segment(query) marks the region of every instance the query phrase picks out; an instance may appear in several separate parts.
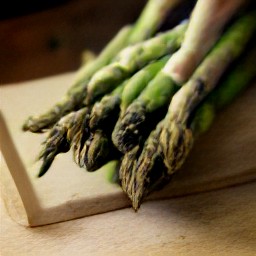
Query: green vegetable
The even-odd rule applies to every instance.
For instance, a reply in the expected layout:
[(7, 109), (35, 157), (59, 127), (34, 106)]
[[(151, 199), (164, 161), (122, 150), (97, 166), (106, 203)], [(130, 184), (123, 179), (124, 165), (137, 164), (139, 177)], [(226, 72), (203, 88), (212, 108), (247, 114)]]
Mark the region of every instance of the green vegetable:
[(90, 105), (99, 97), (105, 94), (110, 92), (126, 79), (149, 63), (168, 54), (172, 53), (178, 49), (182, 41), (187, 24), (182, 24), (171, 30), (167, 32), (161, 34), (151, 39), (126, 48), (120, 52), (114, 61), (97, 72), (95, 74), (90, 81), (88, 85), (87, 91), (86, 104)]
[[(70, 88), (62, 99), (46, 112), (40, 115), (28, 118), (23, 125), (23, 131), (41, 132), (52, 127), (61, 117), (73, 111), (82, 107), (87, 93), (87, 85), (94, 73), (112, 61), (112, 60), (120, 50), (129, 45), (137, 43), (151, 37), (156, 32), (158, 28), (165, 19), (167, 14), (181, 0), (160, 0), (162, 1), (149, 0), (148, 2), (134, 26), (124, 26), (102, 51), (98, 57), (87, 65), (82, 66), (78, 72), (74, 81)], [(155, 14), (152, 16), (152, 12)]]
[(199, 66), (194, 73), (191, 78), (175, 95), (172, 99), (160, 137), (160, 143), (164, 156), (164, 162), (171, 174), (180, 168), (192, 146), (193, 142), (193, 138), (192, 131), (187, 128), (188, 120), (195, 109), (217, 85), (220, 78), (231, 63), (239, 57), (244, 51), (248, 42), (253, 35), (256, 29), (256, 11), (244, 15), (234, 22), (221, 38), (216, 45)]

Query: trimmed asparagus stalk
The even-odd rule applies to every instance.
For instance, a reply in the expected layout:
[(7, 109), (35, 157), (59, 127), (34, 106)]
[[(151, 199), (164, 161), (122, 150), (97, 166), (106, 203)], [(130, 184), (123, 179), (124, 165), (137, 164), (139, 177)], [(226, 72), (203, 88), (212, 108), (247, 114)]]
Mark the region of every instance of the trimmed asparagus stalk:
[[(227, 73), (220, 82), (218, 86), (206, 99), (201, 106), (199, 106), (193, 114), (192, 121), (188, 128), (191, 132), (194, 141), (201, 134), (207, 131), (210, 127), (218, 111), (219, 111), (234, 101), (256, 76), (256, 65), (253, 64), (256, 57), (256, 47), (252, 50)], [(133, 159), (133, 168), (129, 170), (127, 167), (126, 172), (122, 174), (122, 178), (129, 181), (129, 183), (122, 183), (123, 189), (131, 200), (134, 208), (136, 211), (140, 206), (142, 201), (150, 192), (154, 190), (156, 184), (165, 184), (171, 177), (170, 173), (167, 168), (163, 163), (163, 151), (159, 144), (161, 132), (165, 125), (166, 119), (165, 119), (159, 123), (154, 131), (149, 136), (139, 157)], [(180, 147), (182, 147), (183, 140), (180, 137)], [(130, 162), (124, 164), (128, 166), (129, 166)]]
[(172, 53), (177, 50), (180, 46), (187, 24), (182, 24), (173, 29), (148, 40), (126, 48), (119, 53), (114, 62), (106, 66), (94, 74), (88, 85), (87, 91), (86, 104), (90, 105), (99, 97), (111, 91), (119, 84), (124, 80), (149, 63), (168, 54)]
[[(129, 90), (132, 89), (132, 85), (135, 87), (136, 91), (150, 80), (167, 60), (167, 56), (157, 62), (150, 64), (136, 74), (128, 81), (119, 86), (109, 95), (104, 96), (101, 101), (94, 104), (91, 114), (89, 123), (90, 129), (90, 136), (83, 137), (83, 130), (79, 131), (72, 142), (75, 162), (81, 167), (85, 167), (89, 171), (93, 171), (97, 169), (107, 162), (111, 158), (113, 158), (118, 155), (108, 135), (113, 129), (113, 127), (118, 117), (120, 106), (120, 99), (124, 87), (128, 86)], [(128, 93), (129, 99), (126, 95), (126, 103), (131, 99), (131, 95)], [(139, 81), (142, 84), (138, 84)]]
[[(148, 2), (134, 26), (126, 26), (119, 31), (118, 33), (102, 51), (98, 57), (91, 63), (80, 68), (72, 85), (63, 98), (51, 108), (43, 114), (33, 117), (29, 117), (25, 122), (22, 128), (24, 131), (41, 132), (51, 127), (63, 116), (83, 106), (83, 103), (86, 96), (88, 82), (89, 82), (94, 73), (106, 65), (111, 62), (111, 61), (120, 50), (129, 45), (145, 40), (154, 34), (157, 30), (157, 29), (165, 19), (167, 13), (181, 0), (164, 0), (160, 1), (150, 0)], [(153, 10), (155, 10), (153, 17), (151, 16)]]

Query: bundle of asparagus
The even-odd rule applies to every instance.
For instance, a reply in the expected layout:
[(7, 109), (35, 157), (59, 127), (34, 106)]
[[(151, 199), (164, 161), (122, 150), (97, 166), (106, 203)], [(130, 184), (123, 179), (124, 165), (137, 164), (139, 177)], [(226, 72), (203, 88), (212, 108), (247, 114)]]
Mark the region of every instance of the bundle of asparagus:
[(249, 83), (256, 76), (256, 69), (252, 63), (256, 55), (256, 49), (245, 51), (246, 47), (253, 48), (251, 42), (256, 29), (256, 11), (248, 12), (245, 7), (248, 0), (225, 1), (220, 4), (221, 0), (198, 0), (191, 15), (190, 19), (165, 32), (157, 33), (159, 26), (165, 21), (167, 14), (182, 0), (149, 1), (135, 25), (124, 27), (95, 60), (79, 70), (76, 80), (62, 100), (45, 113), (37, 117), (30, 117), (25, 123), (22, 129), (37, 132), (49, 131), (39, 157), (43, 161), (38, 177), (44, 175), (50, 167), (57, 154), (66, 152), (72, 149), (75, 163), (89, 171), (94, 171), (113, 159), (119, 160), (118, 179), (123, 190), (131, 200), (134, 210), (138, 209), (143, 199), (151, 192), (169, 182), (173, 173), (181, 167), (198, 136), (209, 128), (217, 112), (234, 99)]

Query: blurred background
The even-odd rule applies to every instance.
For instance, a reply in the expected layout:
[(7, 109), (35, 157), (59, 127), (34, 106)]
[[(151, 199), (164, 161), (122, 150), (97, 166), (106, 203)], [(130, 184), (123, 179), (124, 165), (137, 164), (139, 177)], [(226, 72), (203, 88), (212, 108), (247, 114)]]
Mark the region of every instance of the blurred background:
[(124, 0), (120, 1), (112, 0), (40, 0), (28, 1), (6, 1), (5, 6), (1, 5), (0, 17), (0, 84), (11, 83), (43, 77), (76, 70), (81, 63), (81, 54), (84, 49), (89, 49), (98, 53), (102, 48), (124, 24), (131, 23), (135, 21), (147, 0)]

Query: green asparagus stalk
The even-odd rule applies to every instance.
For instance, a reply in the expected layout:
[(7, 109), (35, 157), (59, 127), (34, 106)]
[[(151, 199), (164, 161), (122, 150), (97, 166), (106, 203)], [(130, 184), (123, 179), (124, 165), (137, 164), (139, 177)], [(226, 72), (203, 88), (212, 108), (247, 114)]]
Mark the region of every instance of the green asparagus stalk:
[(60, 119), (54, 126), (50, 131), (46, 139), (43, 144), (43, 147), (39, 156), (39, 159), (42, 159), (43, 162), (40, 169), (38, 176), (39, 177), (43, 176), (47, 171), (50, 167), (53, 161), (57, 154), (62, 153), (69, 151), (72, 141), (75, 135), (78, 131), (81, 125), (82, 121), (88, 112), (88, 108), (85, 107), (76, 112), (72, 112), (65, 116)]
[(128, 197), (132, 200), (132, 194), (134, 182), (134, 180), (136, 172), (135, 173), (138, 158), (140, 155), (141, 151), (141, 147), (138, 145), (129, 150), (127, 153), (125, 153), (121, 161), (121, 164), (119, 170), (119, 179), (121, 183), (121, 187)]
[(181, 47), (177, 52), (173, 54), (163, 69), (145, 90), (135, 103), (132, 104), (123, 116), (122, 120), (117, 123), (112, 138), (116, 147), (123, 153), (128, 151), (137, 144), (143, 137), (141, 131), (150, 114), (160, 107), (168, 104), (172, 96), (181, 84), (186, 82), (210, 49), (216, 42), (226, 24), (237, 11), (247, 1), (241, 0), (233, 1), (227, 1), (223, 4), (221, 0), (214, 1), (208, 0), (198, 0), (198, 1), (193, 11), (192, 16), (187, 29), (185, 33), (185, 37)]
[[(124, 170), (121, 176), (129, 182), (123, 182), (122, 185), (123, 189), (131, 200), (134, 208), (136, 210), (140, 207), (142, 200), (160, 184), (162, 186), (168, 182), (171, 178), (170, 172), (164, 164), (162, 159), (164, 158), (162, 148), (159, 144), (161, 131), (166, 124), (166, 118), (159, 123), (154, 131), (149, 136), (140, 155), (132, 159), (133, 165), (134, 166), (130, 169), (124, 167), (129, 166), (130, 162), (121, 165), (120, 171), (123, 165)], [(256, 65), (253, 64), (256, 57), (256, 47), (249, 51), (238, 63), (231, 68), (228, 73), (224, 75), (216, 89), (212, 91), (205, 100), (196, 110), (193, 114), (192, 120), (188, 126), (193, 137), (193, 141), (199, 136), (210, 128), (217, 113), (225, 107), (233, 102), (250, 83), (256, 76)], [(180, 145), (181, 149), (183, 141), (180, 137)]]
[(123, 48), (127, 41), (130, 33), (133, 27), (126, 26), (120, 30), (120, 31), (112, 41), (104, 48), (102, 52), (95, 60), (84, 66), (79, 70), (76, 78), (73, 84), (64, 97), (50, 109), (46, 112), (38, 116), (30, 117), (26, 121), (23, 126), (23, 130), (28, 130), (32, 132), (41, 132), (51, 127), (55, 123), (63, 116), (70, 112), (80, 108), (86, 95), (86, 88), (89, 81), (93, 74), (98, 70), (104, 66)]
[(88, 85), (87, 90), (86, 104), (90, 105), (99, 97), (113, 90), (116, 86), (149, 63), (168, 54), (172, 53), (180, 47), (187, 24), (181, 24), (174, 29), (163, 33), (155, 37), (148, 40), (126, 48), (120, 52), (113, 63), (106, 66), (94, 74)]
[[(89, 125), (91, 118), (91, 107), (85, 107), (78, 111), (72, 112), (61, 118), (59, 122), (51, 129), (48, 137), (45, 144), (44, 148), (42, 149), (41, 156), (44, 159), (41, 172), (44, 173), (49, 169), (50, 165), (56, 156), (58, 154), (64, 152), (62, 149), (62, 145), (65, 141), (65, 153), (72, 147), (74, 161), (81, 167), (84, 167), (84, 162), (81, 158), (81, 154), (83, 154), (84, 150), (87, 146), (86, 141), (91, 141), (90, 137), (92, 137)], [(111, 104), (114, 109), (113, 102), (115, 104), (116, 99), (122, 90), (123, 86), (119, 86), (112, 94), (114, 94), (110, 96), (108, 95), (104, 97), (113, 99), (108, 105), (109, 109), (104, 109), (105, 114), (110, 111)], [(101, 117), (101, 123), (110, 116), (105, 116), (105, 115)], [(106, 102), (103, 97), (102, 101)]]
[[(175, 4), (182, 0), (164, 0), (160, 1), (150, 0), (148, 2), (134, 26), (126, 26), (119, 31), (118, 33), (102, 51), (98, 57), (92, 62), (87, 65), (82, 66), (79, 70), (73, 83), (63, 98), (47, 111), (40, 115), (28, 118), (22, 127), (24, 131), (41, 132), (53, 126), (60, 118), (66, 114), (82, 107), (87, 93), (87, 85), (94, 73), (109, 63), (116, 55), (120, 50), (128, 45), (134, 44), (149, 38), (154, 34), (165, 19), (168, 12), (177, 5)], [(153, 16), (151, 15), (153, 10), (155, 10)]]
[[(167, 107), (169, 101), (171, 97), (176, 91), (180, 86), (174, 82), (171, 77), (166, 74), (161, 70), (142, 92), (137, 99), (132, 102), (122, 115), (121, 118), (117, 123), (112, 134), (112, 139), (114, 144), (120, 152), (126, 153), (139, 143), (142, 137), (142, 130), (145, 126), (145, 122), (150, 119), (149, 117), (153, 114), (159, 109)], [(154, 120), (157, 122), (161, 116)]]
[(144, 68), (139, 71), (133, 76), (128, 81), (123, 90), (122, 95), (120, 109), (121, 107), (121, 116), (125, 111), (130, 104), (138, 97), (143, 90), (148, 84), (157, 74), (163, 67), (166, 63), (170, 56), (168, 55), (166, 56), (165, 56), (159, 60), (152, 63), (148, 65)]
[[(110, 160), (116, 156), (116, 150), (113, 146), (109, 135), (112, 132), (114, 124), (117, 120), (120, 109), (120, 100), (122, 92), (126, 82), (120, 85), (111, 93), (104, 96), (100, 101), (95, 103), (92, 109), (88, 119), (86, 117), (86, 124), (88, 132), (84, 129), (80, 129), (76, 135), (73, 141), (73, 150), (75, 162), (81, 167), (83, 167), (88, 171), (95, 171)], [(83, 134), (85, 131), (85, 137)]]
[(111, 93), (104, 96), (100, 101), (95, 103), (93, 106), (90, 117), (89, 128), (90, 126), (91, 131), (95, 131), (96, 129), (100, 129), (104, 127), (108, 127), (108, 123), (113, 123), (113, 118), (116, 122), (115, 118), (119, 113), (120, 108), (121, 96), (123, 92), (125, 86), (127, 82), (125, 81), (120, 85)]
[(170, 59), (164, 70), (167, 74), (171, 76), (173, 80), (180, 84), (185, 83), (191, 76), (196, 68), (209, 51), (215, 44), (219, 38), (227, 24), (235, 14), (244, 7), (249, 0), (235, 0), (231, 1), (215, 0), (198, 0), (193, 10), (182, 46)]
[(221, 79), (220, 83), (217, 87), (196, 110), (194, 116), (193, 120), (189, 126), (189, 127), (193, 132), (194, 137), (196, 138), (207, 131), (211, 126), (215, 118), (217, 113), (230, 104), (249, 86), (251, 81), (256, 77), (256, 65), (253, 64), (255, 60), (256, 56), (256, 48), (254, 45), (253, 48), (246, 52), (245, 56), (233, 67), (223, 79)]
[[(131, 199), (133, 207), (136, 211), (138, 209), (144, 197), (149, 194), (150, 191), (153, 190), (155, 184), (159, 183), (160, 180), (162, 184), (168, 180), (167, 169), (163, 162), (163, 156), (161, 150), (159, 146), (159, 138), (163, 125), (164, 121), (162, 120), (157, 126), (150, 134), (144, 145), (142, 151), (139, 155), (134, 162), (134, 168), (128, 171), (128, 170), (122, 173), (122, 177), (125, 177), (125, 182), (122, 182), (122, 189), (126, 192), (127, 196)], [(126, 170), (125, 166), (123, 167), (123, 163), (120, 165)]]
[[(90, 118), (88, 118), (89, 112), (88, 108), (85, 115), (76, 123), (68, 124), (68, 120), (70, 120), (70, 115), (67, 115), (67, 118), (64, 118), (65, 122), (65, 126), (62, 125), (63, 123), (57, 125), (58, 129), (62, 128), (66, 131), (70, 131), (71, 127), (76, 128), (76, 132), (71, 144), (75, 162), (81, 167), (85, 167), (89, 171), (93, 171), (97, 169), (107, 162), (110, 158), (114, 158), (117, 154), (109, 138), (106, 133), (107, 128), (107, 133), (112, 132), (114, 126), (109, 124), (115, 124), (119, 111), (121, 95), (124, 87), (126, 87), (126, 82), (119, 86), (110, 94), (103, 97), (100, 102), (95, 103), (91, 112)], [(144, 71), (142, 70), (133, 76), (127, 84), (129, 89), (131, 89), (133, 85), (142, 87), (157, 71), (167, 60), (167, 57), (164, 58), (147, 66)], [(56, 145), (55, 154), (52, 154), (52, 161), (56, 155), (61, 152)], [(58, 138), (64, 140), (64, 133), (61, 138), (60, 131)], [(41, 152), (49, 152), (48, 146)], [(85, 128), (88, 124), (89, 121), (90, 131)], [(129, 99), (131, 101), (131, 95), (127, 92)], [(81, 126), (83, 117), (85, 125)], [(104, 125), (104, 131), (98, 130), (103, 128)], [(50, 135), (49, 141), (52, 139)], [(127, 98), (126, 103), (129, 102)], [(75, 115), (75, 111), (72, 115)]]
[(216, 86), (220, 77), (231, 63), (241, 55), (245, 49), (248, 42), (253, 35), (256, 29), (256, 11), (244, 15), (235, 22), (222, 37), (214, 48), (196, 70), (190, 80), (176, 93), (171, 102), (169, 108), (166, 118), (165, 124), (160, 137), (160, 142), (164, 155), (164, 161), (169, 170), (169, 174), (171, 174), (181, 167), (184, 161), (193, 144), (193, 136), (191, 130), (187, 128), (188, 119), (195, 108)]
[(149, 0), (146, 5), (134, 27), (128, 40), (129, 44), (133, 44), (146, 39), (144, 38), (149, 38), (154, 35), (154, 34), (158, 29), (163, 22), (170, 11), (174, 8), (180, 3), (184, 1), (182, 0), (163, 0), (159, 1), (153, 0)]
[(91, 135), (84, 145), (84, 150), (81, 151), (80, 162), (88, 171), (92, 171), (96, 170), (110, 160), (117, 157), (118, 155), (111, 141), (110, 135), (117, 120), (120, 109), (120, 102), (122, 96), (122, 102), (121, 106), (126, 107), (139, 93), (164, 65), (169, 58), (166, 56), (158, 61), (151, 63), (141, 70), (139, 71), (127, 81), (125, 81), (122, 85), (117, 87), (111, 94), (103, 97), (100, 102), (95, 103), (92, 110), (90, 122)]

